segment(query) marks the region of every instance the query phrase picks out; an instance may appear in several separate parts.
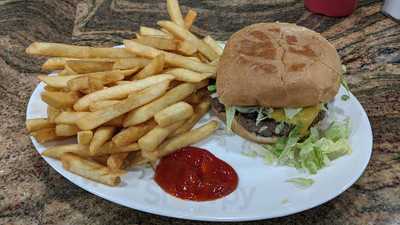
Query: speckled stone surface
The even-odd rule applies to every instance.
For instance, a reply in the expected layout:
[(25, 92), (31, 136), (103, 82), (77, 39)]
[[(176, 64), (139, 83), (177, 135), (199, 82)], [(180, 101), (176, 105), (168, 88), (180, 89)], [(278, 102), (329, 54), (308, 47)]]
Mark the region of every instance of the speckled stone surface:
[[(87, 192), (69, 182), (47, 165), (35, 150), (24, 128), (26, 106), (30, 95), (38, 82), (35, 77), (40, 73), (40, 65), (43, 60), (26, 56), (24, 49), (33, 41), (47, 41), (101, 46), (112, 46), (120, 43), (122, 39), (131, 37), (140, 24), (154, 26), (157, 20), (167, 18), (165, 2), (161, 0), (95, 0), (89, 1), (67, 0), (38, 0), (34, 1), (4, 0), (0, 3), (0, 224), (209, 224), (205, 222), (194, 222), (163, 217), (141, 212), (111, 203)], [(196, 9), (200, 14), (193, 30), (199, 35), (210, 34), (221, 40), (227, 39), (234, 31), (252, 23), (266, 21), (294, 22), (320, 32), (336, 46), (348, 71), (347, 78), (353, 92), (365, 107), (372, 124), (374, 135), (374, 146), (372, 159), (365, 173), (358, 182), (340, 196), (321, 206), (292, 216), (269, 220), (252, 222), (248, 224), (312, 225), (348, 225), (352, 224), (369, 225), (389, 225), (400, 224), (400, 159), (394, 159), (400, 152), (400, 25), (380, 13), (381, 0), (361, 0), (358, 8), (352, 16), (345, 18), (329, 18), (311, 14), (304, 9), (302, 0), (228, 0), (210, 1), (181, 0), (184, 13), (191, 7)]]

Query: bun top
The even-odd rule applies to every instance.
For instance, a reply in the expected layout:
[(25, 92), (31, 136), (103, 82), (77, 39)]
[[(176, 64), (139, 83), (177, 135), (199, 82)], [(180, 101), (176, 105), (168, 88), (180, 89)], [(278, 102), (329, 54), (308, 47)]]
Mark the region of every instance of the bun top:
[(232, 35), (227, 43), (218, 65), (216, 85), (220, 101), (226, 105), (277, 107), (302, 107), (314, 105), (331, 100), (337, 93), (340, 85), (341, 65), (340, 59), (335, 48), (324, 38), (319, 34), (304, 27), (286, 23), (259, 23), (244, 28)]

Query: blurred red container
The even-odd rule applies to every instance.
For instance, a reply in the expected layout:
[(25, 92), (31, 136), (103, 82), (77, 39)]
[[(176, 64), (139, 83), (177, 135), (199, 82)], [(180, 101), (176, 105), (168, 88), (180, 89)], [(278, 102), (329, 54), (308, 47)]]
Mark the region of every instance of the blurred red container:
[(307, 9), (314, 13), (322, 14), (327, 16), (336, 17), (340, 17), (347, 16), (353, 13), (357, 6), (358, 0), (304, 0), (305, 5)]

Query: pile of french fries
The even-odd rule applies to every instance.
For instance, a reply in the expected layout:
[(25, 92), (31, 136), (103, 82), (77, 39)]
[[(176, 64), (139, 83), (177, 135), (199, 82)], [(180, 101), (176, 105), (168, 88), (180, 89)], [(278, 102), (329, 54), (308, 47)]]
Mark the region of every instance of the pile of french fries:
[(167, 8), (171, 21), (158, 21), (159, 29), (142, 26), (134, 39), (124, 41), (125, 48), (103, 48), (39, 42), (32, 43), (26, 50), (27, 54), (50, 57), (42, 66), (43, 71), (59, 71), (55, 76), (39, 75), (38, 79), (46, 84), (40, 98), (47, 104), (47, 118), (35, 118), (26, 121), (27, 130), (39, 143), (43, 143), (72, 137), (76, 137), (77, 144), (60, 145), (47, 148), (42, 154), (62, 161), (63, 167), (76, 174), (107, 185), (116, 186), (121, 182), (121, 177), (128, 168), (155, 162), (162, 157), (184, 147), (206, 138), (216, 130), (219, 124), (215, 121), (210, 121), (197, 129), (191, 129), (209, 109), (210, 105), (207, 89), (208, 82), (215, 77), (216, 65), (222, 50), (210, 35), (201, 40), (189, 31), (197, 15), (196, 11), (190, 9), (184, 19), (177, 0), (167, 0)]

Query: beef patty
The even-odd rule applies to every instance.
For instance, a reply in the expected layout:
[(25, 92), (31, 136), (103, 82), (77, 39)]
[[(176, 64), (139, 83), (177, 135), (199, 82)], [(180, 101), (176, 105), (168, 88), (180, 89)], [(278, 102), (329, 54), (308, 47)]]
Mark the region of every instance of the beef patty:
[[(267, 137), (277, 136), (278, 137), (287, 137), (291, 130), (296, 126), (283, 122), (278, 122), (272, 119), (266, 119), (261, 121), (256, 125), (257, 112), (245, 113), (236, 112), (235, 118), (240, 125), (250, 132), (254, 133), (260, 136)], [(214, 111), (218, 113), (225, 113), (225, 106), (219, 102), (218, 98), (211, 98), (211, 105)], [(325, 111), (321, 110), (313, 122), (312, 125), (316, 124), (323, 119), (325, 115)], [(277, 126), (281, 126), (280, 129), (276, 129)]]

